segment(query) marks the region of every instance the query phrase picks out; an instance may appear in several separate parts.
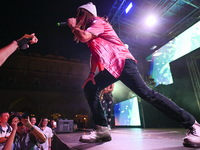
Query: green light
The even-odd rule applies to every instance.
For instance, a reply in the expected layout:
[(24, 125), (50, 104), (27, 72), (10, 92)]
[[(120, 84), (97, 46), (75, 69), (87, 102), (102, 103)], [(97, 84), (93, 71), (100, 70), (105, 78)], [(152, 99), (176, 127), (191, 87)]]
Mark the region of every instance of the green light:
[(57, 26), (60, 26), (60, 23), (57, 23)]

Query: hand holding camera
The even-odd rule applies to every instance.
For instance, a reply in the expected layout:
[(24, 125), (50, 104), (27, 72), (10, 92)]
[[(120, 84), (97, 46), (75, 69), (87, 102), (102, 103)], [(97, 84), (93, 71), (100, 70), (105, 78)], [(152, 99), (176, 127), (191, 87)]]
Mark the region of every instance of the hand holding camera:
[(11, 127), (14, 129), (12, 130), (17, 130), (17, 126), (19, 122), (19, 120), (16, 116), (15, 119), (14, 117), (11, 123)]
[(29, 115), (28, 114), (24, 112), (21, 117), (20, 119), (21, 123), (29, 129), (32, 127), (33, 127), (33, 126), (30, 121), (29, 119)]

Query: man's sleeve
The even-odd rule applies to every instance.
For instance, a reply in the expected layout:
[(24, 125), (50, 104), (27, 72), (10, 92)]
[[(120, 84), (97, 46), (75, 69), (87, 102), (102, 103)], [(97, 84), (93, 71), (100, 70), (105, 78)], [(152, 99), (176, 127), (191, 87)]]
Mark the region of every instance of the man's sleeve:
[(90, 27), (87, 29), (85, 30), (96, 36), (98, 36), (100, 34), (104, 32), (104, 28), (103, 21), (100, 19), (95, 19)]

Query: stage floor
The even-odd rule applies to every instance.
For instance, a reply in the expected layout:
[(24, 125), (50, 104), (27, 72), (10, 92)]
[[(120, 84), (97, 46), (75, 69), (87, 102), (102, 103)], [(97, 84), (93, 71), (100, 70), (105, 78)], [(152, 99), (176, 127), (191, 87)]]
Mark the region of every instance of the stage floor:
[[(70, 133), (61, 133), (54, 135), (61, 141), (71, 150), (195, 150), (200, 150), (200, 148), (190, 148), (184, 147), (182, 143), (184, 138), (186, 134), (186, 130), (184, 129), (153, 129), (131, 128), (119, 128), (115, 127), (111, 131), (112, 140), (108, 142), (102, 143), (83, 143), (79, 142), (79, 139), (82, 134), (89, 134), (90, 130), (79, 131)], [(65, 148), (60, 148), (63, 149)]]

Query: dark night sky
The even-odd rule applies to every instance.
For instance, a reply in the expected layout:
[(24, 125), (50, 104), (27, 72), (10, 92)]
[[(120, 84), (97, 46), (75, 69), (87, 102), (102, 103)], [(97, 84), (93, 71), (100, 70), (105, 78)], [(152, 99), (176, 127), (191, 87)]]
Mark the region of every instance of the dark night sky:
[[(19, 38), (26, 33), (30, 34), (34, 32), (39, 40), (37, 44), (32, 45), (28, 50), (24, 51), (26, 53), (36, 50), (43, 56), (49, 54), (54, 54), (58, 51), (58, 55), (61, 55), (69, 59), (75, 55), (79, 58), (83, 60), (89, 59), (89, 55), (90, 53), (86, 43), (81, 43), (77, 44), (73, 40), (73, 34), (68, 26), (62, 27), (56, 27), (57, 22), (63, 22), (67, 20), (67, 18), (74, 17), (76, 16), (77, 8), (81, 5), (85, 4), (90, 1), (82, 0), (59, 0), (55, 1), (51, 0), (1, 0), (0, 5), (0, 19), (1, 23), (0, 28), (0, 48), (5, 46), (14, 40)], [(111, 8), (115, 1), (116, 0), (90, 0), (95, 4), (97, 8), (98, 15), (101, 16), (108, 15)]]

